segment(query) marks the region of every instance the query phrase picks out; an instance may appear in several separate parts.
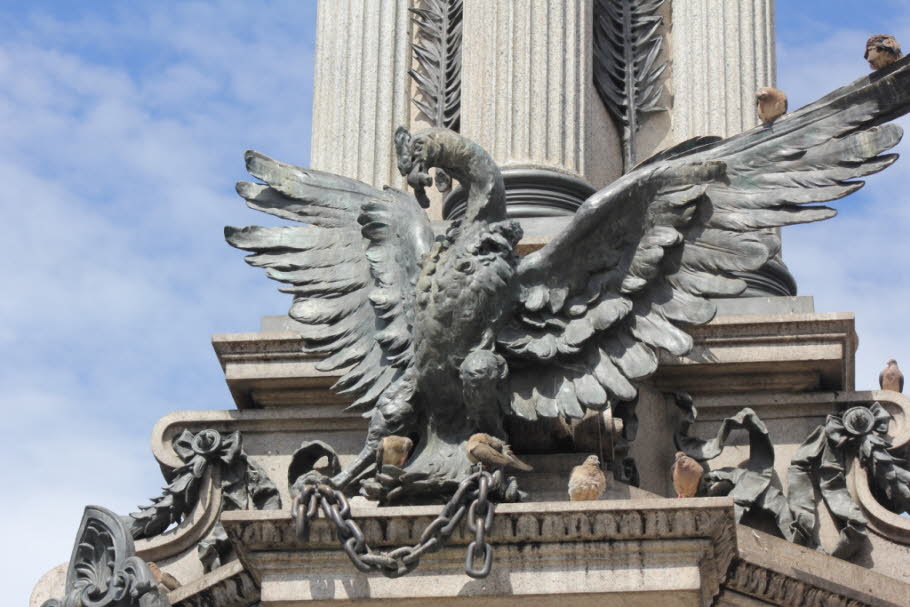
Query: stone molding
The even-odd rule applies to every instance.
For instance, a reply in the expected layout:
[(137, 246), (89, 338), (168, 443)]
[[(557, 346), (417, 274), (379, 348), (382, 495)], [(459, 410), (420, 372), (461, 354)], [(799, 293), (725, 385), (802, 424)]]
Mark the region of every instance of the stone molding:
[(855, 321), (853, 313), (813, 313), (809, 314), (722, 316), (703, 326), (693, 327), (689, 330), (696, 343), (691, 353), (683, 357), (677, 357), (664, 352), (660, 353), (660, 366), (652, 381), (658, 389), (689, 391), (696, 394), (742, 392), (802, 392), (821, 389), (849, 391), (854, 389), (854, 361), (858, 340), (855, 330)]
[[(737, 525), (738, 556), (732, 563), (724, 585), (726, 591), (739, 593), (770, 604), (785, 607), (858, 607), (867, 605), (877, 607), (898, 607), (906, 604), (906, 599), (910, 594), (910, 585), (868, 569), (786, 541), (742, 525)], [(724, 602), (720, 604), (743, 604), (735, 601)]]
[[(847, 477), (851, 492), (868, 520), (868, 528), (880, 536), (892, 542), (910, 545), (910, 519), (888, 510), (878, 502), (871, 491), (869, 477), (865, 470), (856, 459), (853, 463), (851, 474)], [(891, 439), (891, 452), (901, 453), (910, 443), (910, 398), (897, 392), (879, 390), (860, 394), (868, 394), (870, 399), (864, 403), (879, 402), (893, 416), (888, 433)]]
[(192, 548), (208, 534), (218, 520), (222, 502), (222, 494), (218, 486), (217, 473), (208, 472), (203, 479), (197, 502), (192, 511), (175, 527), (148, 539), (135, 540), (136, 553), (142, 560), (160, 562)]
[[(709, 605), (718, 592), (737, 550), (732, 500), (726, 498), (702, 498), (683, 501), (664, 499), (633, 503), (627, 501), (551, 502), (498, 505), (490, 540), (496, 548), (493, 571), (534, 571), (553, 559), (570, 565), (583, 560), (582, 566), (624, 569), (641, 558), (653, 566), (684, 567), (697, 572), (697, 587), (687, 589), (700, 594), (699, 604)], [(250, 573), (262, 586), (263, 597), (270, 593), (269, 584), (277, 585), (298, 574), (353, 579), (360, 577), (340, 549), (331, 523), (323, 517), (313, 521), (308, 544), (298, 540), (288, 512), (225, 512), (221, 521)], [(424, 528), (441, 509), (435, 506), (352, 509), (369, 545), (384, 548), (417, 543)], [(449, 574), (464, 566), (463, 547), (474, 538), (463, 524), (440, 553), (427, 557), (420, 567)], [(524, 593), (519, 582), (510, 589), (515, 596)], [(394, 583), (408, 584), (406, 577)]]
[[(694, 350), (684, 358), (661, 353), (659, 370), (650, 381), (659, 389), (689, 391), (696, 394), (741, 392), (803, 392), (814, 389), (853, 390), (854, 357), (857, 344), (853, 313), (812, 313), (808, 314), (720, 316), (707, 325), (689, 328), (695, 342)], [(351, 401), (335, 394), (330, 388), (343, 370), (327, 373), (315, 370), (317, 358), (303, 352), (304, 340), (292, 331), (214, 335), (212, 340), (237, 408), (305, 406), (316, 416), (331, 416), (333, 411), (338, 412)], [(335, 413), (339, 420), (347, 416)]]
[(880, 605), (847, 598), (843, 595), (816, 587), (794, 578), (737, 558), (731, 566), (726, 588), (761, 600), (771, 604), (783, 607), (860, 607)]
[(190, 584), (182, 586), (167, 595), (173, 607), (247, 607), (258, 602), (260, 597), (259, 589), (252, 577), (244, 568), (240, 561), (233, 561), (207, 574)]

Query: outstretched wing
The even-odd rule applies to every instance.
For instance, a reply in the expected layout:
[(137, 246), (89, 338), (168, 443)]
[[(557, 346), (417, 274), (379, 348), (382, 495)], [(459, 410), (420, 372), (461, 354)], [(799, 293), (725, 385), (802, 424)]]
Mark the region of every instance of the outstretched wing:
[(421, 260), (432, 244), (433, 236), (428, 219), (414, 198), (390, 188), (380, 191), (353, 179), (281, 163), (251, 150), (245, 156), (248, 172), (265, 184), (238, 182), (237, 190), (251, 208), (310, 225), (303, 226), (225, 228), (225, 238), (231, 245), (254, 253), (245, 258), (251, 265), (265, 268), (269, 277), (289, 285), (280, 289), (295, 296), (288, 315), (301, 323), (300, 330), (309, 352), (326, 356), (316, 367), (323, 371), (348, 368), (333, 388), (359, 397), (352, 406), (369, 406), (412, 362), (413, 298)]
[(585, 408), (601, 409), (616, 402), (633, 400), (637, 393), (634, 382), (656, 371), (659, 348), (677, 355), (686, 355), (694, 345), (684, 326), (710, 322), (717, 310), (708, 297), (738, 295), (747, 285), (733, 273), (759, 269), (776, 251), (778, 240), (764, 229), (826, 219), (836, 214), (831, 208), (810, 204), (841, 198), (860, 188), (864, 182), (852, 180), (880, 171), (895, 161), (896, 155), (879, 155), (897, 144), (903, 131), (896, 125), (877, 126), (908, 111), (910, 104), (910, 65), (907, 59), (861, 79), (773, 123), (725, 140), (706, 138), (686, 142), (651, 159), (606, 188), (589, 197), (563, 232), (540, 250), (524, 258), (518, 268), (518, 302), (509, 325), (500, 335), (499, 346), (511, 360), (514, 412), (522, 417), (583, 415)]

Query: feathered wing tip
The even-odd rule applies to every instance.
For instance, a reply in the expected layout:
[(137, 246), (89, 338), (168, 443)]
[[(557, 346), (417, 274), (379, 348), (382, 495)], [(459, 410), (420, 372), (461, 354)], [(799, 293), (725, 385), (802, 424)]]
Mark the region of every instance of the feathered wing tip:
[(344, 177), (282, 163), (254, 151), (244, 155), (251, 174), (265, 183), (239, 182), (237, 190), (251, 208), (309, 225), (299, 226), (225, 228), (225, 238), (230, 245), (250, 252), (246, 263), (264, 269), (269, 277), (285, 284), (280, 290), (295, 297), (288, 315), (300, 323), (298, 330), (305, 341), (308, 353), (325, 356), (316, 366), (323, 372), (345, 369), (334, 389), (355, 397), (354, 408), (370, 407), (389, 385), (399, 377), (410, 361), (411, 311), (408, 303), (412, 296), (420, 259), (432, 243), (432, 231), (426, 216), (413, 198), (395, 190), (379, 191), (366, 184)]
[(694, 345), (686, 327), (710, 322), (717, 310), (710, 297), (739, 295), (747, 285), (734, 274), (756, 270), (779, 250), (779, 241), (766, 229), (827, 219), (835, 215), (834, 209), (817, 204), (847, 196), (864, 185), (860, 179), (891, 166), (897, 155), (885, 153), (900, 141), (902, 128), (885, 122), (910, 110), (910, 60), (904, 59), (777, 120), (772, 127), (760, 127), (725, 140), (698, 138), (678, 145), (642, 163), (636, 170), (588, 198), (565, 230), (542, 249), (524, 258), (519, 266), (516, 312), (497, 342), (505, 355), (521, 361), (513, 375), (513, 413), (527, 419), (556, 416), (581, 417), (586, 409), (600, 410), (636, 398), (635, 382), (656, 371), (659, 350), (684, 357)]

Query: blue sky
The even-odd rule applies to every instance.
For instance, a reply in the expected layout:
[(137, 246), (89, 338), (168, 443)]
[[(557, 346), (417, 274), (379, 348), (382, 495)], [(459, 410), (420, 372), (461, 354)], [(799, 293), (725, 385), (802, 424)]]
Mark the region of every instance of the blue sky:
[[(233, 405), (209, 341), (211, 333), (256, 331), (260, 315), (285, 312), (290, 302), (223, 241), (222, 226), (269, 221), (247, 209), (233, 191), (235, 180), (244, 178), (242, 152), (251, 147), (291, 163), (308, 164), (316, 1), (211, 2), (0, 2), (0, 9), (0, 179), (6, 253), (0, 259), (0, 275), (6, 296), (0, 299), (0, 395), (4, 416), (0, 436), (9, 454), (0, 522), (0, 534), (9, 548), (2, 555), (2, 585), (12, 604), (24, 604), (37, 577), (68, 557), (83, 505), (94, 502), (125, 513), (158, 492), (162, 480), (147, 445), (154, 421), (174, 409), (227, 409)], [(818, 311), (856, 311), (860, 344), (857, 387), (870, 388), (885, 359), (893, 356), (910, 364), (907, 326), (888, 321), (910, 298), (908, 270), (910, 157), (871, 181), (865, 190), (838, 205), (842, 216), (826, 223), (786, 230), (783, 251), (803, 294), (815, 295)], [(859, 1), (778, 0), (779, 83), (795, 108), (864, 73), (863, 42), (870, 33), (889, 31), (910, 44), (910, 7), (903, 0), (884, 0), (874, 15)]]

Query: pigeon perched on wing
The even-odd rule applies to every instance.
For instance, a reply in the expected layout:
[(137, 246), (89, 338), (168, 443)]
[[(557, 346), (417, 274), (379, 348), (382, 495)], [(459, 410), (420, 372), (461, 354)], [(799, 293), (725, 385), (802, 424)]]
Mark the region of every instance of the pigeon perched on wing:
[(704, 471), (701, 465), (694, 459), (680, 451), (675, 454), (675, 461), (671, 470), (674, 488), (679, 498), (688, 498), (693, 497), (697, 494)]
[(570, 475), (568, 486), (568, 492), (571, 501), (577, 501), (596, 500), (600, 498), (606, 487), (607, 481), (605, 473), (601, 470), (599, 456), (591, 455), (586, 458), (583, 464), (574, 467)]
[(756, 93), (756, 101), (759, 118), (766, 124), (772, 123), (787, 112), (788, 107), (788, 103), (786, 94), (778, 89), (770, 87), (762, 87)]
[(887, 363), (886, 368), (879, 374), (879, 384), (881, 389), (886, 390), (891, 390), (897, 392), (902, 392), (904, 380), (904, 376), (900, 370), (895, 359), (890, 359)]
[(878, 70), (892, 64), (903, 56), (899, 43), (893, 36), (885, 34), (877, 34), (870, 37), (867, 41), (864, 57), (869, 63), (871, 69)]
[(396, 435), (391, 435), (383, 438), (377, 450), (376, 459), (377, 468), (381, 470), (382, 466), (387, 465), (391, 465), (402, 469), (413, 447), (413, 442), (410, 438)]
[(510, 446), (500, 439), (484, 433), (476, 433), (470, 437), (467, 443), (468, 459), (474, 464), (479, 463), (491, 468), (497, 468), (512, 467), (524, 471), (533, 471), (532, 467), (518, 459), (511, 450)]

